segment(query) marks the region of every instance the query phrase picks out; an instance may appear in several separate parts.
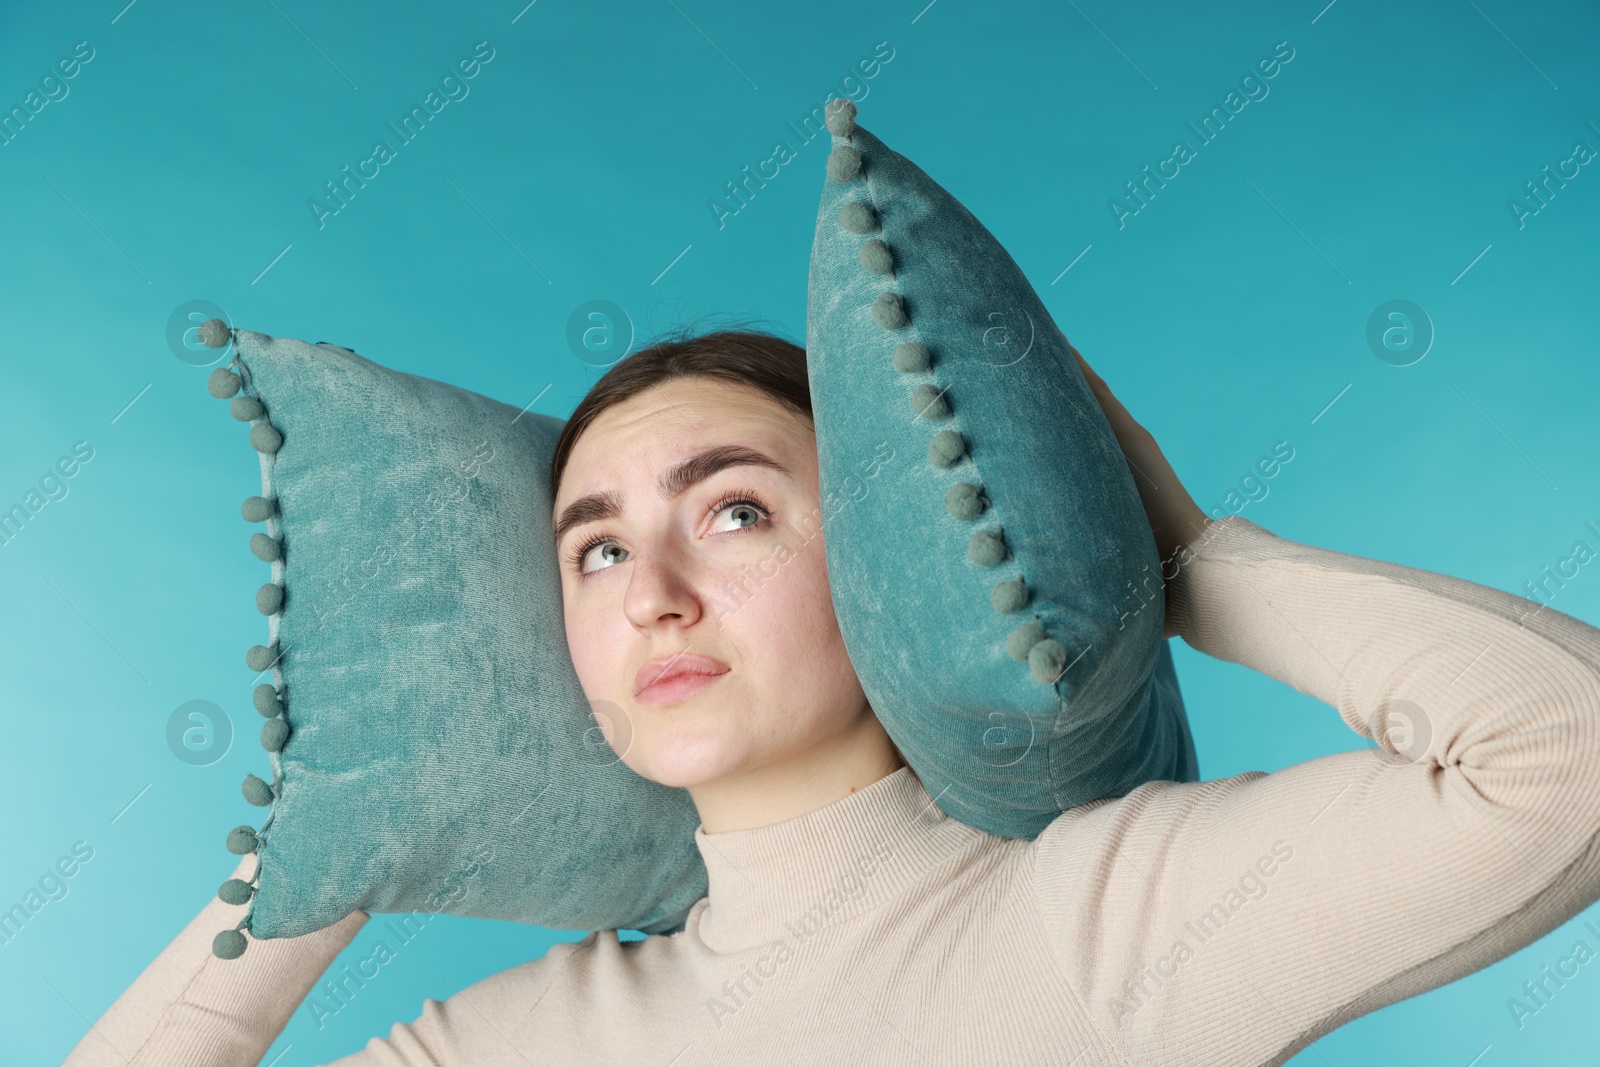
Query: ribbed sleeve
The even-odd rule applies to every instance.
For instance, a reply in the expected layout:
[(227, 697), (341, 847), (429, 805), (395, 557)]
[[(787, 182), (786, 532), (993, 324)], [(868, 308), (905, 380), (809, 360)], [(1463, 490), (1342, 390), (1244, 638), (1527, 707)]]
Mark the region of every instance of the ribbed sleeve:
[(1600, 629), (1467, 580), (1291, 542), (1237, 516), (1210, 523), (1169, 587), (1169, 607), (1181, 636), (1201, 652), (1263, 672), (1333, 707), (1350, 729), (1379, 746), (1329, 755), (1268, 774), (1257, 771), (1203, 783), (1149, 782), (1127, 796), (1067, 812), (1042, 833), (1035, 848), (1036, 887), (1047, 930), (1068, 981), (1106, 1037), (1136, 1064), (1277, 1064), (1352, 1018), (1466, 975), (1550, 932), (1600, 896)]
[[(221, 960), (211, 953), (215, 933), (238, 925), (249, 905), (229, 905), (214, 896), (104, 1013), (64, 1061), (62, 1067), (234, 1067), (257, 1064), (317, 980), (370, 917), (359, 909), (333, 926), (294, 938), (250, 940), (246, 952), (236, 960)], [(254, 873), (255, 856), (243, 856), (231, 877), (247, 879)]]

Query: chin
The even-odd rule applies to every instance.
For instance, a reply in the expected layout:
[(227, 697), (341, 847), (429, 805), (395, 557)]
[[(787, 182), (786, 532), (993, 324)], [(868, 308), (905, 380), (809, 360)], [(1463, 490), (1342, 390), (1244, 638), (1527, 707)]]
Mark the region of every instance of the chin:
[(746, 769), (749, 764), (747, 754), (730, 751), (723, 738), (667, 737), (654, 737), (646, 749), (636, 736), (634, 748), (625, 761), (629, 767), (641, 776), (664, 786), (688, 789), (721, 779)]

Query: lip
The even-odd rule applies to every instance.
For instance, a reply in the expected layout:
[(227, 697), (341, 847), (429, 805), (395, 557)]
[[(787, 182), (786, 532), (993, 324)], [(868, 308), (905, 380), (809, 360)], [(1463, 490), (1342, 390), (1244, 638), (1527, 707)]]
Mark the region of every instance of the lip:
[(651, 660), (642, 665), (635, 677), (636, 697), (644, 703), (658, 704), (681, 698), (711, 683), (731, 670), (728, 664), (713, 658), (693, 653), (684, 652), (675, 655)]
[(720, 680), (727, 672), (715, 675), (688, 673), (676, 673), (661, 681), (650, 685), (637, 696), (638, 701), (643, 704), (657, 706), (675, 703), (692, 695)]

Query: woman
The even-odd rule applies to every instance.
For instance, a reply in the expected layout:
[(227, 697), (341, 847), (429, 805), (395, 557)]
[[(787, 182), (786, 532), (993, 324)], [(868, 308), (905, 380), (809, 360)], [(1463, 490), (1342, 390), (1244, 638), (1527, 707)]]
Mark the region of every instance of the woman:
[[(1334, 707), (1347, 726), (1379, 745), (1205, 783), (1157, 782), (1062, 813), (1034, 842), (997, 838), (943, 816), (868, 707), (836, 628), (820, 538), (807, 540), (794, 520), (820, 506), (803, 350), (761, 333), (727, 332), (663, 342), (624, 360), (599, 381), (568, 421), (553, 467), (567, 637), (586, 694), (620, 709), (602, 728), (617, 755), (642, 776), (689, 790), (703, 820), (695, 837), (711, 880), (680, 934), (626, 942), (604, 930), (483, 980), (336, 1062), (340, 1067), (578, 1063), (1279, 1064), (1341, 1023), (1480, 969), (1549, 932), (1600, 897), (1600, 630), (1520, 598), (1459, 579), (1286, 541), (1237, 516), (1208, 523), (1146, 431), (1078, 358), (1138, 479), (1168, 579), (1168, 631), (1208, 654), (1260, 670)], [(255, 1064), (317, 979), (368, 918), (361, 911), (315, 935), (258, 943), (239, 961), (214, 960), (210, 936), (242, 910), (213, 900), (107, 1012), (66, 1063)], [(739, 576), (776, 559), (772, 577), (731, 595)]]

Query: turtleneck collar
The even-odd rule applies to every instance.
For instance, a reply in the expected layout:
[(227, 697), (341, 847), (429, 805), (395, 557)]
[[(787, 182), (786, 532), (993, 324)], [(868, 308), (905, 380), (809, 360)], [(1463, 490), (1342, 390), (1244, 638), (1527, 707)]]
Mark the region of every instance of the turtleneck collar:
[(805, 938), (826, 925), (875, 908), (913, 882), (929, 868), (982, 832), (948, 817), (908, 767), (904, 767), (822, 808), (768, 826), (709, 834), (697, 827), (694, 838), (708, 871), (708, 900), (699, 920), (699, 937), (715, 953), (733, 953), (781, 939)]

